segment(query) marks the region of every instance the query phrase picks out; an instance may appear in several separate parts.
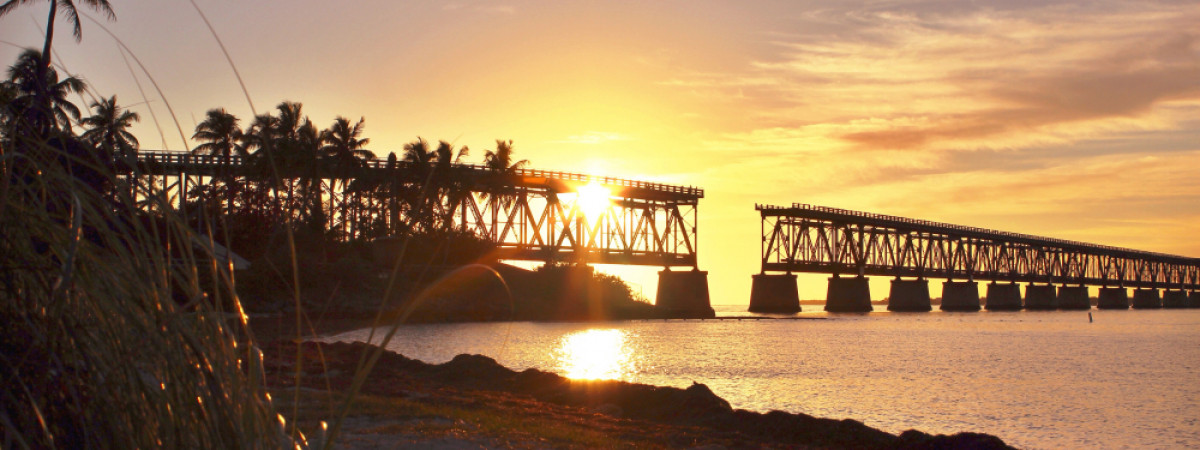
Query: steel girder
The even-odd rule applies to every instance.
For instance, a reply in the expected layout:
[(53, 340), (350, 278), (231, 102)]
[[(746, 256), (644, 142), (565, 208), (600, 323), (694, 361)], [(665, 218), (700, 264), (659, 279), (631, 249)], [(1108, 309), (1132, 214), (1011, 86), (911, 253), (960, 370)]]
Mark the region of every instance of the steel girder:
[[(695, 266), (698, 247), (698, 200), (703, 197), (703, 189), (573, 173), (527, 169), (499, 172), (476, 165), (453, 165), (434, 175), (432, 166), (378, 159), (367, 161), (359, 177), (398, 192), (404, 189), (422, 192), (420, 202), (375, 197), (353, 189), (354, 179), (321, 170), (305, 173), (290, 168), (275, 169), (282, 179), (316, 178), (322, 201), (330, 204), (329, 225), (345, 238), (356, 238), (369, 223), (382, 223), (387, 230), (399, 230), (401, 224), (413, 224), (424, 216), (436, 228), (470, 233), (497, 244), (499, 259), (663, 266)], [(221, 175), (243, 177), (264, 169), (238, 157), (199, 156), (176, 152), (143, 152), (139, 155), (136, 173), (147, 178), (146, 184), (176, 199), (184, 198), (186, 190)], [(576, 190), (587, 183), (601, 186), (609, 191), (612, 205), (590, 218), (577, 199)]]
[(1126, 249), (860, 212), (808, 205), (796, 204), (790, 207), (756, 205), (762, 217), (762, 271), (820, 273), (1024, 282), (1178, 289), (1200, 289), (1200, 259)]

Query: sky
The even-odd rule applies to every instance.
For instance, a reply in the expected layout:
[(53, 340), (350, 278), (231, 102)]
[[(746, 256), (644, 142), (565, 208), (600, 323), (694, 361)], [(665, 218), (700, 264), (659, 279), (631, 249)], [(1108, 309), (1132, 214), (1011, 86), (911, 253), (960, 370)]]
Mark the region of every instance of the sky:
[[(384, 155), (419, 136), (469, 146), (476, 161), (500, 139), (513, 139), (517, 157), (530, 159), (532, 166), (702, 187), (707, 192), (699, 207), (700, 269), (708, 271), (713, 304), (745, 304), (760, 263), (759, 219), (754, 204), (816, 204), (1181, 255), (1200, 258), (1200, 26), (1200, 3), (1193, 1), (705, 1), (491, 1), (453, 2), (370, 0), (348, 2), (196, 0), (240, 73), (253, 108), (205, 21), (190, 1), (111, 1), (116, 21), (79, 7), (113, 34), (85, 17), (79, 44), (59, 20), (54, 47), (61, 64), (87, 81), (101, 95), (113, 95), (144, 117), (135, 130), (144, 149), (184, 150), (195, 145), (184, 140), (209, 108), (223, 107), (246, 121), (285, 100), (299, 101), (317, 126), (328, 127), (337, 115), (364, 119), (371, 150)], [(10, 66), (22, 47), (40, 47), (49, 2), (33, 2), (0, 19), (0, 62)], [(656, 268), (607, 267), (653, 299)], [(800, 278), (800, 298), (824, 298), (824, 275)], [(873, 297), (886, 296), (886, 280), (872, 280)], [(124, 57), (113, 35), (133, 52)]]

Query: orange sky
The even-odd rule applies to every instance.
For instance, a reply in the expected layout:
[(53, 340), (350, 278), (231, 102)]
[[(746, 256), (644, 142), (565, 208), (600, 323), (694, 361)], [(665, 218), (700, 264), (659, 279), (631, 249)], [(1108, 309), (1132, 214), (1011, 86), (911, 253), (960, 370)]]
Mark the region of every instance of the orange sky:
[[(518, 157), (531, 159), (534, 166), (700, 186), (707, 190), (700, 209), (701, 268), (709, 271), (714, 305), (747, 303), (750, 277), (758, 268), (759, 226), (753, 203), (811, 203), (1200, 257), (1200, 29), (1200, 4), (1190, 1), (1006, 2), (1004, 6), (979, 6), (957, 1), (585, 2), (480, 1), (476, 2), (258, 2), (197, 0), (232, 55), (259, 113), (284, 100), (299, 101), (316, 124), (326, 127), (336, 115), (365, 117), (372, 150), (384, 155), (418, 136), (471, 146), (475, 160), (499, 138), (514, 140)], [(187, 136), (207, 109), (222, 106), (248, 121), (252, 113), (213, 37), (189, 2), (111, 1), (118, 21), (105, 24), (137, 55), (158, 82)], [(144, 116), (136, 132), (145, 148), (185, 149), (163, 103), (143, 76), (146, 104), (111, 37), (85, 19), (83, 44), (72, 42), (61, 21), (55, 47), (64, 65), (105, 95), (113, 94)], [(0, 61), (10, 65), (21, 47), (38, 46), (47, 6), (36, 3), (0, 19)], [(653, 298), (655, 269), (618, 270)], [(802, 278), (801, 298), (822, 298), (825, 284), (818, 276)], [(154, 108), (164, 133), (157, 131), (148, 108)], [(875, 285), (874, 297), (886, 296), (886, 285)]]

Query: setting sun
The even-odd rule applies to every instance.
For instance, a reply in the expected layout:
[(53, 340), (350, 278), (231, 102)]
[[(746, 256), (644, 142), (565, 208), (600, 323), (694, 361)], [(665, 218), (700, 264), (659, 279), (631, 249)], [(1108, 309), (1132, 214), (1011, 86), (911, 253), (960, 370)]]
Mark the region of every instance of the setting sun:
[(626, 378), (636, 373), (636, 368), (631, 355), (632, 351), (626, 342), (626, 332), (614, 329), (593, 329), (567, 335), (562, 338), (554, 354), (560, 368), (568, 378), (595, 380)]
[(590, 220), (595, 220), (608, 210), (611, 203), (611, 191), (603, 186), (593, 181), (578, 188), (575, 201), (580, 211)]

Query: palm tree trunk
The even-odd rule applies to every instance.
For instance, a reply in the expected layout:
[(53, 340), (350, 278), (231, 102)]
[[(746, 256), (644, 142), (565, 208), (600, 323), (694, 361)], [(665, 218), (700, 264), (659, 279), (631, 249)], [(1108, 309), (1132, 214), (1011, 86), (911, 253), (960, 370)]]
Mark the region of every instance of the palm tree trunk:
[(51, 49), (54, 32), (55, 17), (57, 10), (57, 0), (51, 0), (50, 2), (51, 6), (49, 12), (46, 34), (42, 55), (44, 60), (44, 67), (49, 68), (51, 65)]

